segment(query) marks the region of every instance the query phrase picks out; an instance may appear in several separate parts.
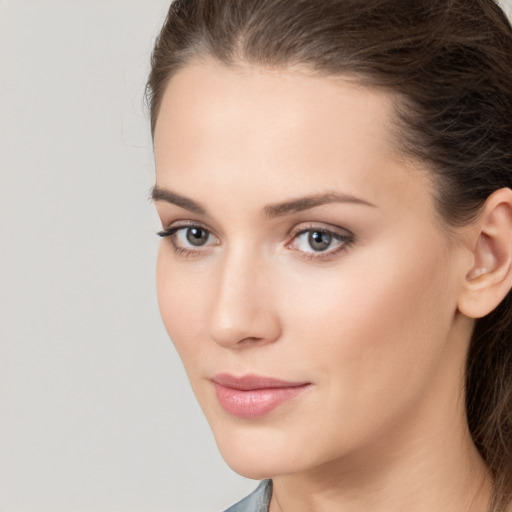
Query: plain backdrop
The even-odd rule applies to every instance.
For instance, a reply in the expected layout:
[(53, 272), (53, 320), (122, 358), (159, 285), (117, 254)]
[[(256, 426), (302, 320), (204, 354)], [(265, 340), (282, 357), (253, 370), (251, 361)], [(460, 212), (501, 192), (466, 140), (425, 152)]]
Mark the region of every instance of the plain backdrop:
[[(179, 360), (161, 324), (155, 297), (154, 272), (158, 223), (147, 195), (155, 177), (148, 123), (142, 100), (151, 46), (168, 8), (169, 0), (0, 0), (0, 512), (153, 512), (220, 511), (255, 488), (255, 482), (234, 475), (221, 460), (208, 427), (194, 399)], [(512, 0), (505, 0), (509, 14)]]
[(151, 512), (220, 511), (248, 493), (257, 485), (232, 473), (219, 456), (212, 436), (192, 394), (180, 362), (161, 323), (155, 298), (154, 271), (159, 224), (147, 195), (155, 176), (147, 118), (142, 101), (151, 48), (170, 2), (159, 0), (3, 0), (0, 4), (0, 510), (4, 512)]

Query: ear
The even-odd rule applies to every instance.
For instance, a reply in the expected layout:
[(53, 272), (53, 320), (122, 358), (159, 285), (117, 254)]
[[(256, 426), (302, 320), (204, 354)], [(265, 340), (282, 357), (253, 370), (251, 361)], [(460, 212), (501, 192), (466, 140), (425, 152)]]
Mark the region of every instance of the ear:
[(508, 293), (512, 287), (512, 190), (508, 188), (503, 188), (496, 191), (488, 197), (475, 223), (470, 229), (470, 245), (472, 252), (472, 265), (464, 278), (463, 288), (459, 296), (458, 307), (459, 311), (469, 318), (481, 318), (495, 309)]

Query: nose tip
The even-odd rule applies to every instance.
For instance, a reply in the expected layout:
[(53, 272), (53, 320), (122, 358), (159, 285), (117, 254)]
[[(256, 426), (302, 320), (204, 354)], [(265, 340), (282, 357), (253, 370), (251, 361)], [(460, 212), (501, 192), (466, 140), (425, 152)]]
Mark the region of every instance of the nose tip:
[(242, 348), (250, 345), (271, 343), (279, 338), (280, 332), (279, 322), (273, 313), (264, 308), (251, 311), (252, 305), (245, 301), (237, 303), (235, 307), (226, 308), (226, 303), (222, 304), (219, 300), (216, 305), (216, 313), (212, 318), (210, 325), (210, 334), (212, 339), (219, 345), (226, 348)]
[(274, 306), (268, 284), (249, 272), (245, 272), (242, 276), (226, 275), (220, 281), (217, 294), (214, 298), (209, 321), (210, 337), (219, 345), (226, 348), (240, 348), (256, 344), (264, 344), (273, 342), (279, 338), (281, 333), (281, 326), (277, 310)]

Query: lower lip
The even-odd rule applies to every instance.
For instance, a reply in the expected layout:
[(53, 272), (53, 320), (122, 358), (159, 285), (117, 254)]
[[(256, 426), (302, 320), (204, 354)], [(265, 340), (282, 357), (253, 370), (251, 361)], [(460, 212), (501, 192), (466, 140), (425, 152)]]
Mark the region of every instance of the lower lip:
[(234, 416), (241, 418), (251, 419), (261, 417), (269, 413), (280, 405), (296, 397), (304, 391), (310, 384), (306, 384), (300, 386), (243, 390), (227, 387), (214, 382), (215, 389), (218, 401), (225, 411)]

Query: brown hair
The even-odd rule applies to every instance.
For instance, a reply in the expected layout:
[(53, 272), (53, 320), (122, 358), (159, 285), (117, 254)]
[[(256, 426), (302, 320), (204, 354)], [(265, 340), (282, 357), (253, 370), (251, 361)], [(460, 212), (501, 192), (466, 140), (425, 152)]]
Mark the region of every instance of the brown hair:
[[(326, 75), (351, 75), (364, 84), (392, 90), (402, 98), (397, 107), (402, 149), (409, 155), (429, 163), (438, 186), (436, 199), (439, 213), (447, 225), (460, 226), (472, 220), (488, 196), (497, 189), (512, 186), (512, 27), (494, 0), (177, 0), (171, 5), (167, 19), (155, 44), (147, 90), (153, 135), (165, 87), (174, 74), (193, 60), (211, 57), (227, 65), (242, 62), (271, 67), (286, 67), (297, 64)], [(469, 426), (473, 439), (496, 480), (492, 510), (504, 510), (512, 501), (512, 300), (510, 293), (497, 309), (477, 322), (468, 353), (466, 377), (466, 406)]]

